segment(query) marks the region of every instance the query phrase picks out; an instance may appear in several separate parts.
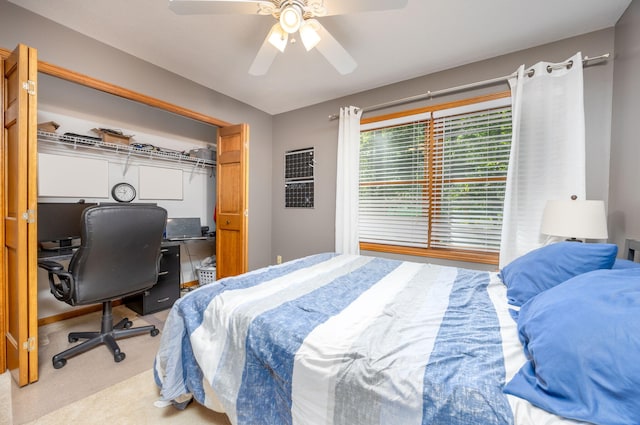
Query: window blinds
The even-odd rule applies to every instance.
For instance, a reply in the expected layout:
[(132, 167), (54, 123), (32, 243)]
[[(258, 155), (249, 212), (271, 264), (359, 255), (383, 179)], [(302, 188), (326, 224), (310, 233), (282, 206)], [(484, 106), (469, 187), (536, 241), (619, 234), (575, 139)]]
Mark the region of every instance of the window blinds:
[(457, 248), (491, 252), (499, 252), (504, 195), (511, 139), (511, 116), (509, 108), (480, 111), (456, 116), (438, 118), (434, 120), (434, 133), (438, 149), (432, 172), (433, 198), (430, 246), (434, 248)]
[(413, 117), (408, 117), (400, 124), (396, 118), (392, 124), (382, 122), (370, 124), (361, 132), (359, 229), (361, 242), (420, 248), (438, 248), (492, 252), (499, 250), (503, 202), (511, 139), (511, 112), (508, 98), (498, 101), (478, 103), (460, 108), (434, 111), (425, 118), (423, 113), (418, 121), (408, 121)]
[(360, 240), (366, 242), (418, 247), (427, 247), (426, 237), (428, 230), (428, 193), (426, 193), (428, 153), (427, 137), (430, 124), (429, 120), (402, 125), (361, 132), (360, 160), (359, 227)]

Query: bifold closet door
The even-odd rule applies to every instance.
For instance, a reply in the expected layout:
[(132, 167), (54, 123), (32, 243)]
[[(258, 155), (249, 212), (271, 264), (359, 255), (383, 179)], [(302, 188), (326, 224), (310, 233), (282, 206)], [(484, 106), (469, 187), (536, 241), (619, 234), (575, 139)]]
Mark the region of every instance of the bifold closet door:
[(232, 276), (246, 272), (248, 268), (248, 244), (247, 240), (248, 224), (248, 151), (249, 129), (247, 124), (240, 124), (226, 127), (221, 127), (218, 131), (216, 177), (217, 218), (216, 223), (216, 246), (217, 278)]
[(38, 380), (37, 300), (37, 120), (37, 50), (24, 45), (19, 45), (3, 62), (2, 104), (3, 116), (2, 160), (3, 209), (4, 213), (2, 234), (4, 249), (2, 255), (2, 288), (5, 296), (0, 307), (5, 325), (3, 342), (4, 367), (8, 368), (20, 387)]

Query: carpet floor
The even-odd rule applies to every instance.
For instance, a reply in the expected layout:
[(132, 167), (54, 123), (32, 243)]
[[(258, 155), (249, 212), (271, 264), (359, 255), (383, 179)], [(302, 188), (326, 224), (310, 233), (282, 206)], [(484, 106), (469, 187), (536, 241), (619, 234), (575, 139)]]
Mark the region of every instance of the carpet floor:
[[(225, 415), (216, 414), (193, 403), (182, 413), (172, 407), (158, 408), (153, 405), (159, 394), (152, 375), (153, 361), (160, 342), (160, 336), (141, 335), (117, 341), (126, 358), (118, 363), (114, 362), (113, 356), (106, 346), (98, 346), (87, 352), (71, 358), (62, 369), (54, 369), (51, 360), (52, 356), (75, 344), (69, 343), (67, 337), (68, 332), (83, 330), (100, 330), (101, 311), (40, 327), (39, 332), (39, 381), (21, 388), (12, 382), (12, 409), (14, 425), (31, 424), (106, 423), (131, 424), (160, 423), (163, 418), (173, 424), (188, 423), (199, 423), (197, 417), (206, 418), (207, 423), (227, 424)], [(161, 330), (169, 310), (142, 316), (122, 305), (113, 308), (114, 322), (126, 317), (133, 322), (133, 327), (153, 324)]]
[(7, 371), (0, 375), (0, 424), (9, 424), (9, 425), (13, 423), (13, 415), (11, 403), (11, 388), (12, 384), (11, 382), (12, 378), (9, 371)]
[(154, 403), (158, 397), (158, 391), (153, 379), (153, 370), (149, 370), (68, 405), (28, 423), (28, 425), (57, 425), (80, 424), (92, 425), (105, 424), (134, 425), (151, 425), (169, 423), (178, 425), (183, 424), (195, 425), (200, 424), (227, 425), (231, 424), (225, 415), (213, 412), (196, 403), (192, 403), (184, 411), (180, 411), (170, 406), (161, 408), (155, 407)]

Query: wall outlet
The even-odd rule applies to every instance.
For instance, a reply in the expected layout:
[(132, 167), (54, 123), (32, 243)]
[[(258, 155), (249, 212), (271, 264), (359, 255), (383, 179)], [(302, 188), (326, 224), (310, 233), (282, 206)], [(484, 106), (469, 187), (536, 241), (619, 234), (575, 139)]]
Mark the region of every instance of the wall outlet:
[(277, 255), (276, 258), (276, 264), (281, 264), (282, 262), (282, 257), (281, 255)]

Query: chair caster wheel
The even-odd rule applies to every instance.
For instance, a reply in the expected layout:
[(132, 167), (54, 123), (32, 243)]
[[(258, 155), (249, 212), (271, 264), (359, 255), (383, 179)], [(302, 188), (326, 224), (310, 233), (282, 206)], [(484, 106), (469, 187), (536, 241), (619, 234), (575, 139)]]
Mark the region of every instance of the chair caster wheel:
[(53, 365), (54, 369), (59, 369), (65, 366), (67, 362), (67, 360), (65, 359), (60, 359), (58, 360), (53, 360)]
[(150, 335), (153, 337), (157, 336), (159, 334), (159, 330), (158, 329), (154, 329), (150, 331)]
[(68, 338), (68, 342), (73, 343), (78, 341), (80, 339), (73, 337), (69, 336)]
[(126, 353), (120, 352), (116, 354), (114, 354), (114, 358), (115, 362), (120, 362), (125, 359), (126, 355), (124, 354)]
[(132, 327), (133, 323), (132, 321), (128, 320), (124, 323), (124, 329), (127, 329)]

